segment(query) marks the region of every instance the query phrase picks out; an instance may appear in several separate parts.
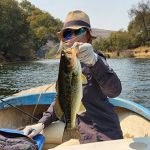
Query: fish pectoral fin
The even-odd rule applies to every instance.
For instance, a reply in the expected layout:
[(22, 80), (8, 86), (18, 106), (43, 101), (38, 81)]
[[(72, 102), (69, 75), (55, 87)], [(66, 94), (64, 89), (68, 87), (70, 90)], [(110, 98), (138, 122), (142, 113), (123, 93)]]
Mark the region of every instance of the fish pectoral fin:
[(86, 110), (83, 104), (81, 102), (80, 108), (77, 114), (80, 114)]
[(87, 78), (86, 77), (82, 72), (81, 76), (82, 80), (82, 84), (87, 84)]
[(55, 104), (54, 108), (55, 110), (56, 115), (60, 120), (63, 115), (64, 114), (61, 107), (57, 96), (55, 100), (56, 101)]

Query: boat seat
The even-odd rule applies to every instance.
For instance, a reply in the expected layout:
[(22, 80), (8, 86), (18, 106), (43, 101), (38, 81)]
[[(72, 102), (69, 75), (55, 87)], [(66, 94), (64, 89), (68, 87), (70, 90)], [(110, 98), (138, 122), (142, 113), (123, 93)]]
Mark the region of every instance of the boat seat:
[(120, 107), (116, 108), (117, 113), (119, 117), (121, 128), (123, 132), (123, 137), (126, 138), (130, 138), (145, 137), (150, 136), (150, 121), (138, 114), (134, 112), (132, 112), (129, 110), (122, 108), (118, 108)]

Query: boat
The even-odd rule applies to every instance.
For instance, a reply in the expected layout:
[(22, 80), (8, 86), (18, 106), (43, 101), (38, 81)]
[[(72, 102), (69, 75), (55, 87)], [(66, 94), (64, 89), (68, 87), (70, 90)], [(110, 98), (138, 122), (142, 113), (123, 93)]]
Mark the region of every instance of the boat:
[[(44, 130), (43, 134), (45, 137), (45, 142), (43, 148), (45, 150), (52, 148), (65, 150), (69, 149), (72, 150), (77, 149), (88, 150), (94, 146), (96, 150), (102, 147), (103, 150), (107, 150), (111, 148), (111, 150), (116, 150), (116, 144), (118, 149), (124, 150), (128, 149), (145, 150), (150, 150), (150, 110), (130, 100), (123, 99), (118, 97), (115, 98), (110, 98), (109, 101), (115, 106), (115, 110), (119, 117), (121, 128), (123, 132), (124, 139), (101, 142), (90, 143), (86, 144), (79, 145), (66, 146), (62, 147), (60, 135), (59, 130), (57, 133), (52, 131), (51, 127)], [(37, 123), (37, 119), (41, 118), (43, 113), (49, 106), (53, 101), (56, 95), (55, 87), (55, 83), (43, 86), (23, 91), (9, 97), (3, 99), (3, 102), (0, 102), (0, 128), (19, 129), (33, 123)], [(60, 130), (64, 128), (63, 124), (61, 125), (56, 122), (52, 123), (53, 129), (57, 126), (60, 126)], [(34, 116), (36, 118), (31, 118), (26, 114), (13, 107), (16, 107), (29, 114)], [(51, 135), (47, 134), (51, 131)], [(8, 105), (11, 104), (12, 106)]]

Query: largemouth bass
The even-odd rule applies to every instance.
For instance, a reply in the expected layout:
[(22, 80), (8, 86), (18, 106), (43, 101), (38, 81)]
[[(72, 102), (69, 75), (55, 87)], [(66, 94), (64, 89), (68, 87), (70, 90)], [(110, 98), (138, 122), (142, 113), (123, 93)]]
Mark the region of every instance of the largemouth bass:
[(82, 71), (80, 62), (76, 56), (76, 49), (74, 48), (69, 48), (71, 49), (63, 50), (62, 49), (60, 63), (59, 67), (59, 71), (57, 83), (57, 96), (55, 106), (56, 112), (56, 116), (59, 118), (61, 118), (63, 114), (65, 116), (65, 120), (66, 124), (64, 135), (66, 133), (65, 137), (65, 139), (67, 135), (69, 140), (69, 138), (74, 138), (76, 137), (71, 137), (69, 136), (74, 135), (70, 133), (76, 130), (75, 126), (76, 116), (80, 109), (81, 101), (83, 92), (82, 91)]

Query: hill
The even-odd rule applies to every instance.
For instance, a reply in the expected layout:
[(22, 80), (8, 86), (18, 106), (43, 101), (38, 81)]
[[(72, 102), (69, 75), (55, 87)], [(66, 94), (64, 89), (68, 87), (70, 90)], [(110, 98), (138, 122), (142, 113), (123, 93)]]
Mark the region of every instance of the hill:
[[(37, 53), (38, 58), (49, 58), (53, 57), (53, 56), (56, 52), (55, 47), (56, 49), (55, 45), (57, 45), (57, 44), (50, 40), (48, 40), (47, 43), (38, 50)], [(102, 29), (94, 28), (92, 28), (93, 35), (97, 37), (98, 40), (100, 37), (103, 38), (108, 38), (113, 31), (114, 33), (114, 31)]]
[(96, 28), (92, 28), (92, 31), (95, 36), (99, 38), (100, 37), (104, 38), (108, 38), (112, 32), (116, 32), (115, 31), (102, 29)]

